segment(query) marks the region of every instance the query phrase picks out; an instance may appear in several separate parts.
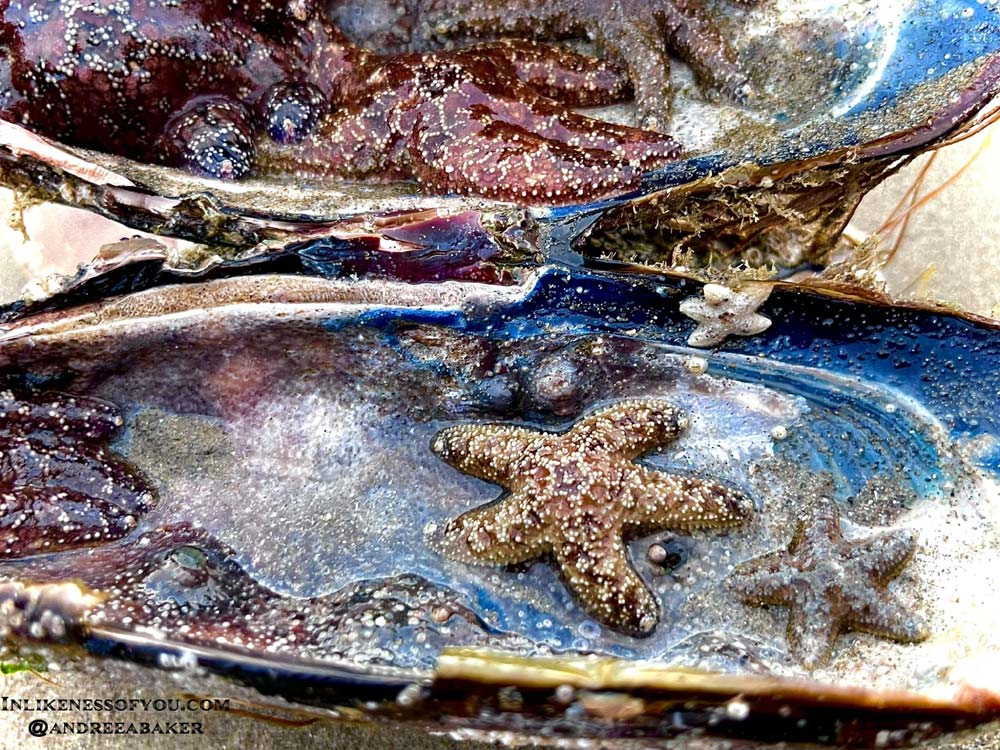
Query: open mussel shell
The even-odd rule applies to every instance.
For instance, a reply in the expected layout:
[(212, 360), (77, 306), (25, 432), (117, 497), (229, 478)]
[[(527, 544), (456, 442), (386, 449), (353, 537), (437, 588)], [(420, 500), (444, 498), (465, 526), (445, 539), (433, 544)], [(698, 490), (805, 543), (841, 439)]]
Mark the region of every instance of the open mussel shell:
[[(199, 179), (181, 172), (47, 143), (9, 123), (0, 124), (0, 178), (32, 199), (84, 207), (132, 228), (211, 245), (232, 254), (303, 241), (329, 242), (378, 232), (383, 223), (399, 226), (471, 212), (495, 242), (522, 262), (525, 249), (562, 259), (577, 244), (586, 255), (678, 262), (678, 253), (716, 255), (731, 263), (751, 246), (758, 266), (763, 258), (787, 267), (823, 260), (862, 196), (906, 159), (970, 124), (1000, 86), (1000, 11), (991, 3), (918, 0), (801, 4), (777, 0), (724, 17), (732, 42), (758, 82), (758, 98), (742, 107), (703, 95), (679, 73), (673, 128), (688, 148), (682, 160), (647, 175), (641, 190), (594, 203), (525, 209), (481, 199), (420, 195), (413, 183), (343, 182), (303, 184), (298, 180), (251, 180), (232, 183)], [(619, 107), (596, 115), (628, 120), (629, 109)], [(589, 233), (598, 236), (592, 243), (580, 243)]]
[[(383, 717), (446, 731), (538, 739), (715, 737), (841, 745), (904, 746), (997, 719), (999, 686), (985, 665), (997, 659), (997, 454), (1000, 333), (994, 323), (926, 308), (892, 306), (856, 290), (757, 282), (732, 291), (675, 275), (545, 267), (498, 284), (456, 280), (421, 284), (240, 271), (206, 280), (163, 277), (122, 295), (96, 284), (30, 312), (11, 310), (0, 333), (5, 464), (7, 534), (0, 556), (0, 622), (11, 639), (82, 645), (93, 652), (178, 669), (229, 674), (274, 694), (348, 718)], [(656, 530), (627, 538), (628, 559), (659, 602), (656, 626), (640, 637), (599, 621), (543, 555), (516, 566), (474, 564), (450, 555), (448, 522), (499, 497), (500, 488), (452, 467), (435, 447), (444, 431), (494, 422), (540, 433), (564, 433), (598, 410), (638, 402), (668, 403), (685, 416), (680, 436), (637, 460), (644, 470), (719, 482), (747, 499), (748, 521), (732, 531)], [(883, 539), (909, 553), (892, 572), (884, 636), (915, 623), (908, 644), (842, 627), (808, 664), (795, 649), (787, 608), (748, 606), (732, 588), (734, 569), (788, 546), (808, 506), (837, 507), (846, 540)], [(873, 582), (862, 576), (843, 583), (844, 596), (864, 596)]]

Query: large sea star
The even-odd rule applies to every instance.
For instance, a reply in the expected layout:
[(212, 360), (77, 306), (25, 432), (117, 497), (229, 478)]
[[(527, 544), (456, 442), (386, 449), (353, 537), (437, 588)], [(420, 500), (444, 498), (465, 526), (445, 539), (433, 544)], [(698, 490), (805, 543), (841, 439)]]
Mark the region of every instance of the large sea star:
[(843, 539), (837, 506), (824, 500), (800, 521), (788, 550), (771, 553), (747, 562), (738, 568), (730, 580), (732, 588), (748, 603), (754, 605), (781, 605), (791, 608), (787, 636), (791, 653), (807, 668), (815, 668), (829, 661), (836, 636), (844, 630), (864, 631), (902, 642), (916, 642), (927, 637), (926, 627), (887, 591), (887, 583), (898, 575), (913, 553), (916, 541), (911, 531), (895, 530), (854, 541)]
[(153, 495), (137, 471), (105, 446), (122, 425), (122, 420), (114, 406), (101, 401), (55, 393), (17, 393), (0, 390), (0, 559), (16, 557), (102, 543), (122, 537), (134, 529), (140, 515), (148, 509)]
[(659, 620), (658, 601), (629, 562), (622, 535), (660, 528), (683, 530), (723, 528), (743, 523), (751, 512), (748, 501), (739, 493), (715, 481), (655, 471), (634, 463), (634, 459), (674, 440), (686, 426), (686, 417), (665, 400), (628, 400), (587, 415), (562, 435), (505, 425), (481, 424), (450, 427), (437, 434), (432, 447), (437, 455), (460, 470), (507, 488), (509, 495), (467, 512), (445, 525), (439, 545), (448, 557), (476, 564), (509, 565), (552, 556), (571, 590), (592, 617), (619, 631), (636, 636), (650, 634)]
[(533, 43), (501, 41), (457, 51), (370, 58), (356, 69), (352, 82), (344, 87), (353, 94), (303, 142), (280, 148), (270, 147), (260, 157), (264, 169), (297, 174), (367, 174), (400, 171), (439, 191), (473, 193), (493, 198), (550, 204), (583, 201), (638, 185), (642, 172), (675, 158), (680, 149), (668, 136), (589, 119), (565, 108), (614, 99), (627, 88), (622, 78), (593, 59)]
[[(589, 37), (598, 42), (609, 56), (621, 62), (626, 68), (633, 85), (642, 123), (645, 128), (662, 130), (667, 122), (671, 100), (670, 83), (670, 51), (691, 65), (700, 82), (734, 98), (745, 99), (753, 92), (748, 78), (731, 46), (726, 42), (716, 22), (704, 8), (704, 0), (480, 0), (422, 0), (422, 14), (425, 29), (434, 34), (510, 35), (537, 38)], [(742, 4), (753, 4), (759, 0), (735, 0)]]
[(569, 107), (612, 102), (629, 95), (628, 82), (613, 64), (535, 43), (499, 42), (455, 52), (377, 56), (351, 43), (307, 1), (277, 4), (264, 0), (236, 4), (221, 0), (119, 0), (113, 3), (83, 3), (76, 0), (41, 0), (1, 4), (0, 47), (8, 64), (0, 66), (0, 116), (75, 145), (111, 151), (140, 160), (182, 166), (214, 177), (235, 178), (257, 171), (281, 171), (308, 176), (322, 174), (415, 177), (430, 188), (546, 204), (582, 200), (635, 187), (642, 171), (676, 157), (678, 147), (668, 137), (578, 116)]

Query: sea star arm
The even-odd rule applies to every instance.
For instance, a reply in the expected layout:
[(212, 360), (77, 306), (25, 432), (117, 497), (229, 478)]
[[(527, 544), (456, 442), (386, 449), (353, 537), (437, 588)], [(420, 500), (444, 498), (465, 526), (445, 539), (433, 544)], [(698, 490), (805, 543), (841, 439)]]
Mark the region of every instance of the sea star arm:
[(26, 435), (42, 430), (73, 434), (81, 439), (94, 440), (107, 440), (123, 426), (123, 421), (116, 408), (104, 402), (89, 398), (85, 399), (59, 393), (47, 393), (34, 399), (20, 397), (10, 390), (2, 390), (0, 394), (0, 434), (8, 432)]
[(789, 554), (806, 558), (815, 556), (824, 557), (828, 555), (828, 549), (842, 540), (839, 509), (835, 503), (827, 498), (820, 498), (799, 518), (793, 538), (789, 546)]
[(0, 559), (90, 545), (124, 536), (136, 526), (138, 516), (149, 509), (153, 496), (137, 472), (107, 446), (107, 442), (123, 423), (116, 410), (105, 402), (59, 394), (27, 394), (23, 398), (5, 390), (0, 397)]
[(475, 36), (510, 35), (525, 37), (534, 35), (540, 27), (553, 30), (557, 36), (569, 36), (586, 33), (586, 25), (565, 0), (555, 2), (534, 0), (420, 0), (420, 14), (425, 24), (425, 33), (429, 35), (449, 36), (464, 32)]
[(778, 605), (791, 603), (795, 600), (794, 572), (787, 564), (787, 553), (778, 551), (739, 565), (729, 579), (729, 586), (744, 602), (756, 605)]
[(540, 134), (531, 127), (534, 123), (529, 121), (526, 128), (504, 122), (502, 117), (490, 117), (491, 121), (469, 133), (445, 142), (436, 142), (423, 135), (440, 129), (435, 124), (420, 130), (411, 149), (414, 174), (420, 182), (446, 192), (473, 193), (499, 200), (519, 200), (553, 202), (584, 200), (591, 194), (600, 194), (639, 184), (640, 170), (607, 152), (587, 151), (571, 147)]
[(636, 636), (647, 635), (654, 629), (659, 617), (659, 608), (655, 597), (628, 561), (626, 550), (621, 540), (611, 535), (599, 540), (591, 539), (584, 544), (563, 544), (555, 549), (555, 556), (568, 586), (585, 609), (598, 620), (621, 632)]
[(854, 593), (849, 603), (848, 623), (852, 629), (866, 632), (906, 643), (918, 642), (927, 638), (928, 632), (923, 621), (888, 594), (878, 589), (865, 589)]
[(610, 453), (620, 454), (623, 458), (633, 459), (662, 446), (675, 439), (687, 427), (687, 420), (682, 411), (665, 401), (654, 399), (624, 401), (596, 411), (580, 420), (569, 433), (575, 440), (590, 441), (605, 448)]
[(684, 530), (725, 528), (741, 524), (749, 518), (751, 511), (751, 503), (743, 494), (715, 481), (673, 474), (636, 467), (634, 478), (629, 481), (632, 506), (628, 520), (631, 527), (640, 529), (657, 527)]
[(493, 102), (491, 111), (476, 103), (474, 119), (494, 126), (497, 135), (515, 143), (525, 137), (542, 140), (544, 147), (565, 154), (567, 158), (575, 159), (582, 153), (599, 163), (614, 165), (624, 164), (645, 169), (656, 167), (676, 157), (680, 152), (680, 146), (670, 136), (590, 118), (571, 111), (540, 94), (529, 86), (520, 84), (504, 92), (492, 92)]
[(0, 437), (0, 473), (5, 475), (0, 482), (0, 490), (7, 490), (16, 495), (36, 487), (46, 487), (50, 495), (58, 500), (62, 496), (69, 498), (68, 503), (78, 502), (75, 498), (93, 498), (95, 502), (104, 503), (111, 500), (127, 514), (144, 511), (151, 495), (137, 479), (135, 471), (113, 452), (81, 441), (65, 441), (57, 448), (35, 439), (18, 440), (10, 443)]
[(833, 645), (840, 629), (840, 620), (830, 611), (831, 603), (824, 599), (815, 599), (807, 597), (802, 601), (797, 602), (791, 606), (787, 634), (789, 650), (792, 656), (809, 669), (815, 669), (828, 661), (832, 652)]
[(665, 130), (670, 114), (672, 97), (671, 88), (671, 59), (658, 24), (653, 16), (624, 18), (609, 18), (596, 33), (596, 38), (612, 59), (620, 62), (626, 69), (634, 90), (640, 124), (643, 128), (659, 131)]
[(676, 143), (669, 137), (590, 119), (563, 109), (521, 83), (502, 92), (480, 88), (476, 82), (447, 93), (448, 101), (434, 102), (421, 108), (419, 122), (408, 142), (413, 172), (422, 182), (453, 192), (464, 193), (472, 192), (498, 199), (555, 202), (580, 200), (638, 184), (642, 171), (670, 161), (680, 152)]
[(491, 504), (473, 509), (452, 520), (445, 526), (438, 546), (445, 555), (453, 559), (479, 564), (510, 565), (530, 561), (546, 553), (547, 547), (541, 529), (541, 520), (526, 499), (515, 493)]
[(135, 528), (137, 512), (146, 510), (148, 506), (132, 503), (133, 507), (118, 502), (118, 497), (111, 493), (106, 497), (52, 486), (27, 486), (0, 493), (0, 559), (13, 558), (77, 547), (83, 547), (123, 537)]
[(444, 429), (435, 436), (431, 449), (442, 459), (460, 471), (511, 489), (523, 472), (521, 468), (527, 449), (538, 444), (541, 438), (539, 434), (523, 428), (507, 425), (480, 424), (476, 425), (463, 425)]
[(608, 105), (629, 98), (632, 92), (630, 81), (617, 66), (605, 60), (579, 54), (566, 49), (527, 40), (499, 40), (475, 46), (478, 55), (495, 55), (499, 60), (513, 64), (517, 78), (540, 94), (555, 100), (567, 106), (580, 107)]
[(916, 535), (912, 532), (904, 530), (895, 530), (864, 539), (853, 543), (847, 557), (851, 560), (862, 560), (871, 577), (876, 581), (883, 584), (895, 577), (912, 556), (916, 545)]
[[(748, 78), (731, 45), (726, 42), (716, 23), (704, 9), (704, 0), (664, 0), (663, 5), (663, 27), (669, 42), (678, 57), (690, 65), (699, 81), (712, 86), (724, 95), (737, 100), (744, 100), (752, 94)], [(755, 0), (745, 1), (740, 4), (749, 5), (756, 4)]]

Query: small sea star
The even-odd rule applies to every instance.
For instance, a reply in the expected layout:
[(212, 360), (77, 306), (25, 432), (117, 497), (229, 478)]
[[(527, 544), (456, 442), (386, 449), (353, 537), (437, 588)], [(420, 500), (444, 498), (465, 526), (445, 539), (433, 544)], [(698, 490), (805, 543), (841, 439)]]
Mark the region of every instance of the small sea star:
[(898, 575), (913, 553), (916, 541), (914, 533), (902, 530), (894, 530), (856, 541), (844, 540), (837, 507), (832, 501), (823, 501), (800, 521), (788, 550), (771, 553), (744, 563), (730, 578), (731, 587), (750, 605), (787, 605), (791, 610), (787, 636), (791, 654), (810, 670), (829, 661), (836, 636), (844, 630), (863, 631), (902, 642), (917, 642), (927, 637), (926, 627), (887, 591), (887, 583)]
[[(510, 35), (540, 39), (578, 37), (589, 37), (598, 42), (609, 56), (625, 65), (634, 88), (642, 125), (647, 128), (661, 130), (665, 127), (670, 107), (670, 50), (691, 65), (700, 81), (733, 98), (748, 98), (753, 91), (732, 47), (723, 38), (716, 21), (704, 9), (704, 0), (486, 0), (423, 0), (422, 20), (430, 33), (447, 35), (462, 32), (478, 35)], [(752, 4), (758, 0), (738, 0), (742, 5)]]
[(505, 487), (510, 493), (494, 502), (464, 513), (444, 528), (439, 546), (448, 557), (475, 564), (512, 565), (551, 555), (570, 588), (589, 615), (615, 629), (630, 635), (648, 635), (659, 621), (658, 601), (629, 562), (622, 535), (662, 528), (684, 530), (725, 528), (746, 521), (751, 506), (744, 496), (718, 482), (660, 472), (634, 463), (634, 459), (674, 440), (688, 424), (680, 410), (663, 400), (627, 400), (587, 415), (563, 435), (505, 425), (482, 424), (446, 428), (434, 438), (432, 449), (444, 460), (464, 472)]
[(749, 336), (759, 334), (771, 326), (771, 320), (756, 311), (765, 302), (770, 293), (770, 287), (765, 285), (752, 286), (744, 290), (735, 291), (719, 284), (706, 284), (703, 289), (703, 298), (691, 297), (681, 301), (679, 308), (681, 313), (697, 322), (697, 328), (689, 335), (688, 345), (698, 347), (713, 347), (732, 335)]

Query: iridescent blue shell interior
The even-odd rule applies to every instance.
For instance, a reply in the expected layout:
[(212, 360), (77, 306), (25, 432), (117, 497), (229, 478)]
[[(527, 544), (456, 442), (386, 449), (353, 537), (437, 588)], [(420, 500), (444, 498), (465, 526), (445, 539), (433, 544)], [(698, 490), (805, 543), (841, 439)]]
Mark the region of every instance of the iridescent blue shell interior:
[[(0, 131), (3, 179), (145, 229), (225, 248), (200, 265), (174, 263), (161, 247), (99, 258), (47, 299), (16, 303), (0, 312), (0, 624), (23, 641), (81, 644), (93, 653), (227, 673), (298, 701), (460, 726), (580, 736), (672, 736), (688, 729), (766, 739), (913, 744), (941, 729), (998, 718), (997, 693), (970, 691), (968, 676), (994, 650), (1000, 612), (983, 604), (1000, 586), (994, 546), (999, 530), (1000, 330), (995, 322), (935, 307), (894, 303), (882, 294), (826, 280), (803, 284), (734, 278), (727, 287), (679, 273), (584, 258), (575, 243), (604, 211), (656, 209), (657, 195), (725, 172), (731, 188), (764, 195), (777, 181), (834, 164), (876, 181), (902, 158), (969, 122), (1000, 87), (1000, 18), (996, 3), (916, 0), (782, 11), (787, 2), (742, 11), (732, 44), (755, 65), (761, 101), (746, 108), (679, 90), (675, 132), (691, 148), (683, 159), (645, 175), (639, 191), (603, 201), (519, 210), (498, 202), (413, 194), (412, 185), (296, 186), (266, 180), (233, 185), (91, 152), (48, 149), (11, 126)], [(691, 672), (728, 679), (693, 693), (723, 697), (709, 709), (692, 708)], [(622, 668), (611, 705), (588, 663)], [(469, 708), (455, 692), (518, 684)], [(747, 723), (742, 702), (747, 694), (773, 725)], [(667, 674), (675, 703), (656, 703)], [(867, 710), (863, 733), (840, 731)], [(794, 61), (799, 77), (771, 61), (775, 54)], [(482, 672), (454, 672), (463, 657)]]
[[(974, 632), (994, 615), (948, 599), (957, 575), (981, 565), (987, 552), (960, 518), (990, 511), (997, 467), (995, 402), (1000, 335), (995, 325), (925, 309), (894, 307), (788, 284), (748, 285), (732, 303), (711, 301), (720, 289), (674, 277), (549, 268), (513, 287), (460, 283), (341, 282), (306, 276), (259, 274), (153, 288), (96, 303), (39, 313), (7, 324), (0, 348), (9, 394), (26, 416), (6, 432), (6, 448), (50, 446), (63, 463), (38, 470), (29, 459), (13, 464), (12, 491), (32, 494), (19, 513), (25, 532), (6, 548), (0, 574), (42, 585), (74, 580), (106, 598), (74, 625), (95, 652), (148, 656), (191, 651), (204, 666), (258, 680), (266, 665), (269, 689), (296, 695), (351, 668), (391, 691), (401, 689), (379, 667), (427, 675), (455, 647), (498, 648), (525, 658), (595, 654), (731, 675), (808, 676), (830, 683), (905, 689), (924, 687), (929, 662), (954, 671), (979, 653), (973, 642), (940, 654), (940, 634), (958, 617)], [(548, 522), (517, 520), (514, 536), (539, 534), (544, 543), (526, 556), (508, 547), (501, 516), (481, 529), (494, 556), (475, 559), (478, 541), (454, 524), (471, 510), (526, 502), (522, 477), (486, 460), (511, 435), (564, 435), (608, 407), (640, 426), (649, 403), (670, 406), (677, 431), (629, 454), (600, 441), (575, 477), (557, 480)], [(825, 503), (838, 540), (896, 561), (888, 572), (845, 579), (824, 594), (835, 608), (864, 596), (880, 637), (851, 632), (850, 620), (830, 624), (820, 603), (807, 604), (802, 623), (790, 625), (783, 607), (752, 607), (733, 587), (742, 566), (787, 547), (805, 514)], [(616, 592), (620, 578), (574, 581), (561, 534), (595, 528), (626, 540), (625, 565), (655, 597), (654, 620), (638, 633), (591, 598), (603, 585)], [(578, 499), (611, 475), (592, 474), (608, 454), (666, 478), (667, 498), (692, 512), (694, 531), (670, 511), (639, 527), (590, 527), (572, 508), (610, 508), (638, 495), (615, 495), (591, 507)], [(736, 528), (726, 530), (703, 513), (707, 487), (737, 503)], [(564, 476), (560, 444), (553, 443), (531, 476)], [(485, 450), (486, 464), (464, 463), (439, 447), (446, 433), (460, 449)], [(502, 425), (492, 449), (460, 442), (485, 425)], [(804, 628), (832, 629), (810, 647)], [(56, 392), (76, 398), (69, 409)]]

